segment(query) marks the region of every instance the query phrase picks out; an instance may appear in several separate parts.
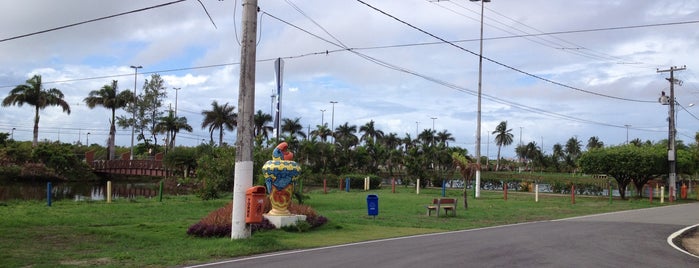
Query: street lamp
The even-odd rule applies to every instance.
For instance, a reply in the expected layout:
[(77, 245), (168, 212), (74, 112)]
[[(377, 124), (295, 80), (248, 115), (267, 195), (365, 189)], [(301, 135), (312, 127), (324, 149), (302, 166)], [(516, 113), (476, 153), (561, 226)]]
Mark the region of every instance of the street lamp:
[(89, 146), (89, 137), (90, 133), (89, 131), (86, 135), (86, 146), (90, 147)]
[(434, 144), (435, 125), (435, 121), (437, 118), (435, 117), (431, 117), (432, 121), (433, 121), (432, 132), (433, 132), (432, 137), (432, 142), (434, 146)]
[(135, 72), (134, 75), (134, 86), (133, 93), (134, 97), (133, 102), (132, 125), (131, 141), (130, 156), (130, 160), (133, 160), (134, 156), (134, 141), (135, 127), (136, 103), (137, 97), (136, 93), (137, 81), (137, 77), (138, 69), (143, 68), (141, 65), (137, 66), (131, 65), (130, 68), (133, 68)]
[(324, 111), (325, 113), (326, 109), (321, 109), (320, 111), (322, 112), (321, 121), (321, 126), (325, 125), (324, 124)]
[(176, 95), (175, 110), (175, 114), (174, 112), (175, 117), (177, 117), (178, 105), (178, 91), (182, 88), (178, 88), (174, 87), (172, 88), (176, 91)]
[(469, 0), (472, 2), (481, 2), (480, 34), (479, 66), (478, 89), (477, 116), (476, 141), (476, 160), (478, 164), (478, 168), (476, 170), (476, 179), (475, 196), (476, 198), (480, 197), (480, 176), (481, 178), (480, 166), (481, 158), (480, 160), (481, 134), (481, 105), (482, 83), (482, 66), (483, 58), (482, 54), (483, 50), (483, 29), (484, 7), (484, 2), (490, 2), (490, 0)]
[(11, 140), (14, 140), (14, 131), (17, 129), (13, 127), (11, 131)]
[(334, 107), (336, 103), (339, 103), (336, 101), (330, 101), (330, 102), (332, 105), (332, 111), (331, 128), (331, 133), (333, 133), (332, 138), (333, 136), (333, 144), (335, 140), (334, 133)]

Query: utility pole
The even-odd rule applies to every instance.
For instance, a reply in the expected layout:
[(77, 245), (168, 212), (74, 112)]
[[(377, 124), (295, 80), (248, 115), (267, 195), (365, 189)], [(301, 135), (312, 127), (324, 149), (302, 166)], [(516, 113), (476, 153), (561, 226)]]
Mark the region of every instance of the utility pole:
[(252, 186), (253, 176), (253, 140), (254, 126), (253, 122), (254, 110), (255, 84), (256, 40), (258, 0), (243, 0), (242, 32), (241, 55), (241, 62), (239, 82), (239, 97), (238, 108), (239, 106), (236, 146), (236, 156), (234, 173), (233, 202), (231, 239), (238, 239), (249, 238), (251, 235), (250, 227), (246, 225), (245, 216), (246, 199), (245, 194), (246, 190)]
[(670, 201), (675, 200), (676, 174), (676, 155), (675, 140), (676, 136), (675, 117), (675, 109), (674, 84), (681, 84), (680, 80), (676, 80), (674, 77), (674, 71), (686, 70), (686, 66), (679, 68), (674, 66), (664, 70), (657, 70), (658, 73), (665, 72), (670, 72), (670, 78), (666, 78), (670, 83), (670, 94), (668, 103), (663, 103), (662, 98), (661, 99), (661, 104), (665, 104), (669, 104), (669, 115), (668, 122), (669, 120), (668, 137), (668, 156), (669, 174), (668, 178), (669, 196)]

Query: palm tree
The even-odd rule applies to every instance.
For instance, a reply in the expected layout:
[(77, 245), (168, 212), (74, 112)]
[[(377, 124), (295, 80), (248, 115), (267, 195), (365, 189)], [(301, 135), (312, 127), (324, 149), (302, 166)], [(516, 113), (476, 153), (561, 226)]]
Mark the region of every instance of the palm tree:
[(90, 109), (91, 109), (99, 105), (111, 110), (110, 128), (108, 142), (108, 160), (114, 159), (115, 155), (115, 142), (116, 126), (115, 128), (116, 121), (115, 114), (116, 110), (127, 106), (134, 97), (132, 91), (123, 91), (119, 93), (118, 92), (117, 80), (113, 80), (110, 86), (108, 83), (98, 90), (90, 91), (87, 97), (83, 100)]
[(566, 161), (569, 166), (574, 170), (576, 166), (575, 162), (580, 155), (581, 153), (581, 142), (576, 138), (578, 137), (572, 137), (566, 142), (565, 146), (564, 151), (566, 154)]
[(586, 147), (588, 150), (602, 148), (604, 147), (604, 143), (600, 141), (598, 137), (597, 136), (593, 136), (588, 139), (588, 142)]
[(357, 131), (356, 125), (349, 125), (346, 121), (346, 123), (337, 127), (335, 131), (335, 138), (337, 142), (343, 145), (344, 149), (348, 149), (358, 144), (359, 140), (355, 134)]
[(274, 130), (272, 126), (268, 126), (267, 123), (269, 123), (273, 120), (271, 115), (269, 114), (264, 113), (260, 110), (258, 110), (256, 114), (254, 116), (254, 121), (255, 129), (254, 133), (256, 137), (263, 135), (265, 139), (269, 139), (269, 133)]
[(449, 146), (449, 141), (455, 141), (451, 133), (450, 133), (446, 130), (441, 131), (443, 132), (439, 132), (436, 134), (436, 138), (439, 143), (447, 147)]
[(332, 136), (332, 132), (329, 127), (328, 129), (327, 123), (322, 125), (317, 125), (315, 130), (312, 131), (311, 134), (314, 137), (318, 137), (320, 138), (322, 142), (327, 142), (327, 138), (331, 136)]
[(213, 133), (215, 130), (219, 130), (219, 146), (223, 146), (223, 140), (224, 128), (230, 131), (233, 131), (237, 125), (237, 113), (235, 113), (235, 107), (227, 103), (222, 106), (217, 103), (217, 101), (213, 101), (211, 105), (212, 109), (203, 111), (204, 118), (202, 122), (202, 128), (209, 128), (211, 142), (213, 142)]
[(295, 139), (297, 134), (305, 138), (307, 137), (306, 133), (304, 132), (303, 131), (303, 127), (300, 123), (300, 118), (290, 119), (288, 118), (284, 118), (282, 123), (281, 128), (282, 133), (287, 133), (289, 134), (289, 138), (294, 139)]
[(508, 146), (512, 144), (514, 135), (511, 133), (512, 129), (507, 129), (507, 121), (501, 121), (494, 131), (490, 134), (495, 134), (495, 141), (497, 146), (498, 144), (498, 149), (496, 165), (496, 171), (499, 170), (500, 155), (502, 146)]
[(360, 141), (364, 141), (366, 142), (370, 139), (373, 141), (377, 141), (377, 140), (382, 138), (384, 134), (382, 130), (377, 130), (375, 127), (375, 123), (372, 119), (371, 121), (367, 123), (359, 128), (359, 132), (363, 132), (364, 134), (360, 137)]
[(165, 133), (169, 138), (169, 140), (166, 148), (174, 149), (174, 142), (177, 134), (181, 130), (185, 130), (189, 132), (193, 131), (192, 127), (187, 123), (186, 117), (176, 117), (173, 111), (169, 111), (168, 116), (160, 117), (154, 128), (154, 131), (161, 134)]
[(435, 140), (435, 131), (430, 129), (425, 129), (418, 135), (417, 139), (424, 145), (428, 145), (432, 144)]
[(8, 96), (3, 100), (2, 105), (4, 107), (12, 105), (22, 106), (24, 103), (35, 107), (35, 111), (33, 135), (32, 147), (36, 147), (38, 143), (38, 135), (39, 111), (49, 106), (60, 106), (64, 112), (70, 114), (70, 105), (63, 99), (64, 95), (60, 90), (53, 88), (47, 90), (43, 88), (42, 83), (41, 75), (34, 75), (31, 79), (26, 80), (26, 84), (17, 86), (9, 92)]

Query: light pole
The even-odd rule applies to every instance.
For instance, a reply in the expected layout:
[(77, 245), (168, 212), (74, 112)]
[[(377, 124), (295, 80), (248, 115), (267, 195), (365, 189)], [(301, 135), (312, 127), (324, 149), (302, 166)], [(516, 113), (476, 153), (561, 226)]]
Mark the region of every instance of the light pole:
[(432, 127), (432, 141), (433, 145), (434, 145), (435, 125), (435, 120), (438, 118), (434, 117), (429, 118), (432, 119), (433, 124)]
[(14, 140), (14, 131), (17, 129), (13, 127), (11, 131), (11, 140)]
[(178, 88), (174, 87), (172, 88), (176, 91), (176, 95), (175, 110), (175, 117), (177, 117), (178, 105), (178, 91), (182, 88)]
[(273, 103), (274, 105), (274, 100), (276, 96), (277, 95), (273, 94), (269, 97), (271, 97), (270, 110), (270, 115), (274, 116), (275, 115), (273, 105), (274, 107)]
[(322, 112), (321, 119), (321, 126), (324, 126), (324, 112), (327, 110), (325, 109), (321, 109), (320, 111)]
[(331, 127), (331, 133), (333, 133), (332, 138), (333, 136), (333, 144), (335, 140), (334, 133), (334, 108), (336, 103), (339, 103), (336, 101), (330, 101), (330, 102), (332, 105), (332, 110)]
[(483, 58), (482, 54), (483, 50), (483, 29), (484, 7), (484, 2), (490, 2), (490, 0), (469, 0), (475, 2), (480, 1), (481, 3), (480, 33), (480, 40), (479, 63), (478, 92), (477, 115), (476, 142), (476, 160), (479, 166), (476, 170), (476, 179), (475, 196), (476, 198), (480, 197), (480, 180), (481, 174), (480, 169), (481, 155), (480, 151), (481, 143), (481, 105), (482, 83), (482, 66)]
[(415, 138), (417, 139), (419, 131), (418, 128), (419, 130), (419, 121), (414, 122), (416, 123), (416, 136)]
[(628, 144), (629, 140), (629, 127), (632, 126), (627, 124), (625, 125), (626, 129), (626, 144)]
[(131, 141), (130, 156), (130, 160), (134, 160), (134, 138), (136, 121), (135, 120), (136, 110), (136, 106), (137, 94), (136, 96), (137, 79), (138, 69), (143, 68), (141, 65), (137, 66), (131, 65), (130, 68), (133, 68), (135, 72), (134, 73), (134, 86), (133, 93), (134, 97), (133, 102), (132, 125)]
[(90, 133), (89, 131), (86, 135), (86, 146), (90, 147), (89, 146), (89, 137)]

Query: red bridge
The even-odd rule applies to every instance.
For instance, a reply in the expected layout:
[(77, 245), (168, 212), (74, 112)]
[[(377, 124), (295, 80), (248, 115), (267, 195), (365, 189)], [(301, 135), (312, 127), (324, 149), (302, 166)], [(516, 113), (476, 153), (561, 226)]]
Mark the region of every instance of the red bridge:
[[(161, 153), (157, 154), (153, 160), (94, 160), (94, 151), (90, 151), (85, 154), (85, 160), (95, 173), (101, 173), (125, 175), (140, 176), (144, 176), (165, 177), (170, 176), (172, 172), (164, 168), (162, 162), (163, 154)], [(120, 159), (130, 159), (130, 153), (123, 153)]]

